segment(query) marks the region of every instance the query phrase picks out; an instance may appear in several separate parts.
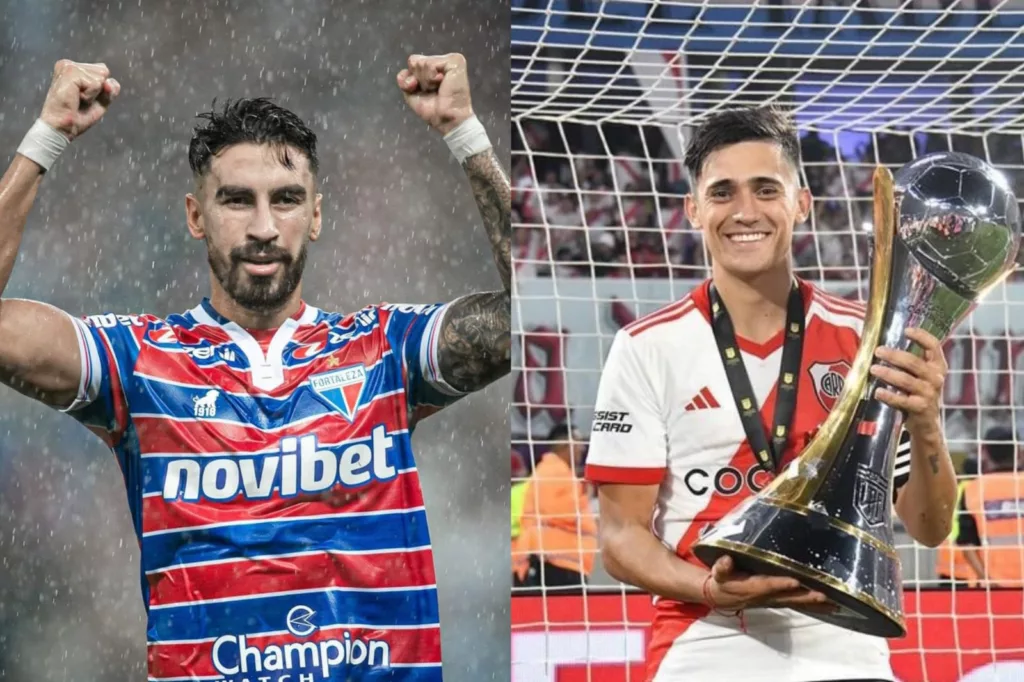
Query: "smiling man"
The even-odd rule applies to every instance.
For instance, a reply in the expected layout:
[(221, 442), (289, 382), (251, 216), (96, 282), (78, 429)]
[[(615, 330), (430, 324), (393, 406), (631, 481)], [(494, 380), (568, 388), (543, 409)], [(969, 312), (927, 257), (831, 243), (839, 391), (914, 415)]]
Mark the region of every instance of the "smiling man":
[[(829, 609), (823, 595), (803, 589), (792, 579), (739, 574), (725, 557), (709, 571), (689, 550), (701, 530), (762, 488), (804, 448), (834, 405), (859, 345), (864, 313), (862, 305), (836, 297), (794, 276), (791, 248), (794, 226), (808, 218), (811, 196), (799, 183), (799, 139), (791, 121), (777, 109), (756, 108), (723, 112), (708, 118), (695, 132), (685, 157), (694, 193), (685, 200), (688, 218), (703, 234), (712, 262), (712, 276), (681, 299), (619, 330), (606, 361), (596, 401), (587, 470), (587, 478), (599, 485), (602, 558), (611, 576), (649, 591), (658, 599), (647, 661), (649, 681), (830, 682), (844, 680), (893, 680), (885, 640), (843, 630), (786, 608)], [(876, 396), (907, 413), (896, 461), (896, 510), (913, 538), (936, 547), (950, 531), (956, 482), (939, 421), (939, 397), (946, 370), (938, 340), (919, 329), (907, 334), (926, 349), (924, 359), (881, 347), (872, 373), (894, 388)]]
[[(204, 116), (188, 147), (195, 191), (186, 197), (187, 230), (207, 246), (212, 294), (186, 313), (169, 316), (104, 314), (77, 319), (37, 301), (0, 300), (0, 379), (17, 390), (72, 415), (102, 438), (118, 457), (141, 550), (141, 587), (147, 614), (148, 680), (257, 680), (268, 682), (373, 679), (415, 682), (441, 681), (441, 654), (434, 566), (410, 435), (417, 421), (504, 375), (510, 370), (510, 186), (471, 104), (465, 59), (456, 54), (437, 57), (413, 56), (396, 78), (408, 106), (442, 135), (469, 178), (503, 288), (433, 305), (370, 305), (351, 315), (322, 311), (302, 302), (302, 276), (308, 247), (322, 232), (316, 136), (297, 115), (264, 99), (242, 99)], [(121, 90), (105, 65), (58, 62), (41, 114), (0, 183), (0, 289), (9, 279), (30, 209), (44, 175), (68, 144), (98, 122)]]

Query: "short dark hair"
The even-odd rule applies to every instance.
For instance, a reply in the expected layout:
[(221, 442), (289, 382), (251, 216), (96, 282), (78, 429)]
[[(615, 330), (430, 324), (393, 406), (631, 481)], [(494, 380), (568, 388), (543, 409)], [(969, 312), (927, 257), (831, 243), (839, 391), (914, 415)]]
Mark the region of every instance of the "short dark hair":
[(988, 429), (983, 437), (988, 454), (994, 465), (1001, 470), (1013, 470), (1016, 461), (1017, 449), (1013, 431), (1010, 427), (996, 426)]
[(687, 147), (684, 163), (690, 176), (691, 186), (695, 187), (707, 159), (710, 154), (722, 147), (748, 141), (762, 141), (773, 142), (779, 145), (787, 159), (798, 169), (800, 161), (800, 143), (795, 123), (787, 111), (776, 105), (725, 110), (711, 115), (696, 129)]
[(554, 426), (549, 432), (546, 439), (547, 443), (552, 444), (565, 442), (569, 442), (571, 433), (569, 426), (567, 422), (563, 422)]
[(195, 177), (201, 179), (209, 170), (212, 158), (226, 148), (238, 144), (246, 143), (267, 144), (283, 147), (281, 161), (288, 168), (292, 168), (293, 164), (285, 145), (297, 148), (308, 158), (311, 171), (315, 176), (320, 168), (316, 148), (317, 139), (315, 133), (294, 113), (273, 103), (270, 98), (244, 98), (233, 101), (228, 100), (219, 112), (216, 108), (216, 100), (211, 111), (198, 114), (197, 118), (205, 120), (205, 124), (195, 128), (189, 146), (189, 163)]

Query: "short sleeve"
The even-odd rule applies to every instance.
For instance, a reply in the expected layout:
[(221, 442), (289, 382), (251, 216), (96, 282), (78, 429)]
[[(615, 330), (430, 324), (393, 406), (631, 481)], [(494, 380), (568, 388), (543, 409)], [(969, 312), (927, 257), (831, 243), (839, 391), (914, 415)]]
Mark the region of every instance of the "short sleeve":
[(898, 442), (895, 457), (893, 495), (894, 503), (899, 490), (908, 482), (910, 470), (911, 451), (910, 434), (905, 428), (901, 428), (900, 438)]
[(75, 326), (82, 360), (80, 384), (75, 401), (62, 411), (70, 415), (99, 436), (111, 447), (117, 446), (129, 426), (129, 413), (126, 387), (130, 385), (139, 348), (138, 335), (146, 324), (139, 316), (104, 314), (72, 319)]
[(587, 479), (596, 483), (661, 484), (667, 469), (667, 450), (666, 429), (658, 393), (635, 348), (635, 338), (620, 330), (614, 340), (601, 375), (591, 431), (586, 470)]
[(441, 375), (438, 360), (438, 350), (441, 325), (450, 304), (417, 305), (399, 304), (381, 304), (380, 309), (381, 321), (390, 347), (401, 359), (407, 397), (410, 409), (417, 418), (422, 418), (455, 402), (466, 394), (451, 386)]

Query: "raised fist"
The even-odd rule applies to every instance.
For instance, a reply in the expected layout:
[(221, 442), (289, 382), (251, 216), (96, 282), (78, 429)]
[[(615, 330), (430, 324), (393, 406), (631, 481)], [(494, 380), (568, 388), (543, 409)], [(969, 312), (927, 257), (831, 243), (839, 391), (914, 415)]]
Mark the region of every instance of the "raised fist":
[(407, 103), (419, 117), (441, 133), (446, 134), (473, 115), (465, 57), (454, 53), (441, 56), (411, 55), (408, 60), (408, 68), (401, 71), (396, 78)]
[(120, 92), (120, 84), (110, 77), (110, 72), (105, 64), (92, 64), (78, 63), (64, 59), (57, 62), (54, 69), (53, 79), (40, 115), (40, 119), (72, 140), (90, 128), (102, 118), (110, 104)]

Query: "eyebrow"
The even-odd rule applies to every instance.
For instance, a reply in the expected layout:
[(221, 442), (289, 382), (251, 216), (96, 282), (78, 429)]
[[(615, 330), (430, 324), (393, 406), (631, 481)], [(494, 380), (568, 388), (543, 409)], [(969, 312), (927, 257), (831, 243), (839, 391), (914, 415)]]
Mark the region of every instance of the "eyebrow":
[(283, 195), (294, 195), (298, 197), (304, 198), (307, 193), (306, 188), (301, 185), (295, 184), (294, 184), (276, 188), (271, 191), (271, 196), (275, 197)]
[(226, 185), (218, 188), (215, 194), (215, 198), (219, 200), (227, 198), (240, 198), (252, 196), (253, 193), (251, 189), (239, 186)]
[[(217, 200), (237, 198), (248, 198), (252, 197), (254, 193), (250, 188), (242, 186), (224, 185), (217, 189), (215, 196)], [(273, 189), (270, 194), (272, 199), (285, 195), (292, 195), (303, 200), (307, 196), (307, 189), (301, 185), (293, 184)]]
[[(765, 176), (758, 176), (748, 180), (748, 184), (759, 185), (771, 184), (772, 185), (781, 186), (782, 182), (776, 178)], [(712, 183), (706, 187), (706, 192), (710, 192), (718, 189), (735, 187), (736, 183), (732, 179), (726, 178)]]

